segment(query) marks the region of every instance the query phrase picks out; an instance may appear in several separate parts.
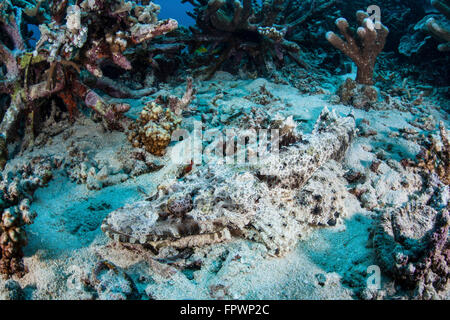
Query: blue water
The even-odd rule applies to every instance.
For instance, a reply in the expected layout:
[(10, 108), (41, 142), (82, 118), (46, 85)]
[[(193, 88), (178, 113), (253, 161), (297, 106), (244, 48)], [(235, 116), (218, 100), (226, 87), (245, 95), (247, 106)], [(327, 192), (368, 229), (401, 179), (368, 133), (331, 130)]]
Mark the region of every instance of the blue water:
[(186, 12), (192, 10), (192, 5), (188, 3), (182, 4), (181, 1), (175, 0), (154, 0), (153, 3), (161, 5), (161, 11), (159, 17), (161, 19), (173, 18), (178, 21), (179, 25), (187, 26), (191, 26), (195, 24), (195, 20), (188, 16)]

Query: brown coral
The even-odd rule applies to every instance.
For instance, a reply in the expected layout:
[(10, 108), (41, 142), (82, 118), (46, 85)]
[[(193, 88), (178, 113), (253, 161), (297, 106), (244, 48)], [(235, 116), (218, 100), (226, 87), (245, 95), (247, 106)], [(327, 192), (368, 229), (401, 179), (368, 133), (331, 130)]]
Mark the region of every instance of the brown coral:
[(158, 96), (155, 101), (147, 104), (142, 111), (138, 120), (129, 127), (131, 131), (128, 138), (134, 147), (142, 147), (152, 154), (159, 156), (163, 156), (167, 147), (171, 141), (171, 135), (179, 126), (182, 120), (181, 114), (183, 110), (186, 110), (195, 97), (196, 90), (193, 85), (193, 80), (190, 76), (187, 81), (186, 91), (181, 99), (173, 95), (167, 96)]
[(29, 211), (29, 199), (25, 199), (19, 203), (21, 204), (6, 209), (1, 213), (0, 232), (0, 273), (8, 275), (15, 274), (20, 276), (23, 275), (25, 269), (22, 260), (23, 254), (22, 249), (27, 243), (27, 238), (24, 229), (24, 225), (33, 223), (34, 214)]
[(377, 101), (378, 97), (378, 92), (374, 86), (362, 85), (351, 79), (347, 78), (345, 82), (338, 88), (337, 94), (340, 98), (340, 100), (343, 104), (350, 105), (354, 106), (355, 108), (367, 110), (371, 108)]
[(435, 173), (438, 175), (442, 182), (449, 186), (450, 182), (450, 143), (448, 139), (448, 133), (445, 127), (443, 122), (441, 120), (440, 125), (440, 135), (442, 143), (441, 147), (436, 140), (431, 135), (426, 143), (426, 147), (423, 147), (417, 156), (417, 162), (418, 167), (430, 173)]
[(345, 18), (340, 18), (336, 20), (337, 27), (344, 36), (346, 41), (343, 40), (333, 32), (331, 31), (326, 34), (326, 38), (333, 46), (341, 51), (354, 61), (357, 66), (357, 76), (356, 81), (360, 84), (369, 85), (373, 85), (373, 75), (376, 59), (383, 49), (389, 32), (388, 28), (380, 23), (375, 23), (370, 19), (368, 14), (362, 11), (357, 11), (356, 15), (358, 21), (361, 25), (357, 31), (358, 40), (352, 34), (348, 23)]
[(147, 151), (155, 155), (160, 156), (164, 155), (167, 147), (171, 141), (171, 135), (178, 127), (182, 120), (182, 118), (178, 116), (168, 108), (164, 108), (153, 101), (145, 106), (138, 120), (129, 126), (131, 131), (128, 138), (134, 147), (143, 147)]

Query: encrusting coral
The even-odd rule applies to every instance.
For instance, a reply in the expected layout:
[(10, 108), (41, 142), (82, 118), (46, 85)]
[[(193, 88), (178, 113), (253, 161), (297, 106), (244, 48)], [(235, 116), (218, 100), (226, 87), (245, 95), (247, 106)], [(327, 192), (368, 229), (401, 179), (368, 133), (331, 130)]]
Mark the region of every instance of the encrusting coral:
[[(189, 14), (196, 20), (196, 25), (190, 28), (193, 35), (189, 41), (192, 53), (196, 53), (200, 49), (199, 55), (194, 57), (203, 65), (207, 65), (207, 78), (209, 78), (226, 63), (233, 59), (233, 66), (243, 66), (240, 61), (245, 61), (245, 67), (263, 72), (271, 71), (275, 66), (272, 65), (282, 63), (287, 55), (302, 67), (309, 67), (307, 63), (300, 58), (300, 48), (298, 44), (288, 39), (295, 30), (312, 16), (322, 12), (331, 6), (335, 1), (264, 0), (260, 5), (256, 1), (248, 0), (237, 0), (233, 1), (219, 0), (182, 0), (182, 2), (190, 2), (194, 7), (194, 12)], [(207, 48), (201, 47), (207, 44)]]
[[(273, 255), (283, 255), (294, 247), (299, 236), (305, 235), (312, 226), (335, 225), (338, 218), (345, 213), (343, 200), (346, 196), (345, 181), (342, 177), (338, 177), (332, 160), (341, 160), (353, 138), (355, 130), (355, 122), (352, 116), (341, 118), (324, 109), (311, 135), (300, 137), (301, 141), (291, 141), (277, 153), (270, 153), (266, 156), (262, 155), (259, 164), (249, 170), (237, 170), (222, 163), (202, 167), (186, 176), (183, 180), (170, 182), (158, 187), (158, 192), (147, 201), (143, 201), (128, 205), (109, 214), (102, 224), (102, 230), (115, 241), (146, 244), (156, 249), (167, 246), (178, 248), (195, 247), (231, 240), (233, 236), (242, 237), (264, 243)], [(324, 190), (321, 183), (331, 187)], [(292, 131), (296, 128), (289, 125)]]
[(432, 17), (427, 20), (424, 29), (434, 37), (443, 43), (438, 46), (438, 50), (445, 52), (450, 51), (450, 0), (432, 0), (431, 4), (445, 16), (446, 20), (443, 19), (439, 21)]
[(357, 72), (356, 83), (364, 85), (374, 85), (373, 79), (375, 63), (378, 56), (384, 48), (389, 31), (384, 25), (378, 22), (374, 23), (367, 13), (360, 10), (356, 14), (357, 19), (361, 26), (357, 31), (357, 39), (352, 33), (349, 24), (345, 18), (340, 18), (336, 20), (337, 27), (344, 36), (346, 41), (343, 40), (333, 32), (331, 31), (326, 34), (327, 40), (336, 48), (353, 60), (357, 67)]
[[(0, 81), (0, 93), (10, 95), (10, 103), (0, 124), (0, 132), (8, 143), (16, 134), (13, 130), (24, 114), (29, 114), (27, 125), (32, 128), (35, 119), (44, 99), (59, 97), (63, 101), (71, 116), (76, 112), (78, 99), (103, 117), (108, 125), (113, 128), (121, 127), (120, 123), (121, 115), (130, 108), (127, 104), (110, 102), (91, 89), (98, 88), (117, 97), (142, 96), (153, 92), (153, 88), (134, 91), (104, 76), (101, 69), (102, 64), (106, 59), (126, 70), (130, 70), (132, 66), (124, 54), (125, 50), (161, 35), (165, 34), (177, 28), (177, 22), (172, 19), (158, 21), (157, 16), (160, 7), (146, 0), (140, 5), (133, 1), (114, 0), (78, 1), (72, 5), (72, 1), (45, 3), (45, 8), (53, 15), (51, 19), (45, 19), (39, 27), (41, 36), (34, 50), (30, 50), (26, 44), (21, 33), (23, 26), (22, 16), (27, 16), (27, 11), (15, 5), (21, 1), (6, 0), (1, 3), (2, 20), (0, 26), (5, 33), (0, 39), (0, 58), (6, 69), (5, 80)], [(87, 83), (83, 82), (85, 69), (95, 77)], [(13, 50), (8, 47), (9, 43), (13, 43)], [(40, 12), (38, 8), (31, 13)], [(29, 132), (37, 130), (36, 126)]]
[(170, 143), (172, 138), (172, 133), (178, 128), (182, 121), (181, 112), (186, 109), (194, 98), (195, 91), (193, 87), (193, 79), (188, 77), (186, 91), (183, 97), (180, 99), (174, 96), (165, 97), (159, 96), (156, 100), (149, 103), (145, 106), (136, 122), (131, 124), (129, 128), (130, 132), (128, 138), (132, 145), (137, 148), (142, 147), (153, 155), (160, 156), (164, 155), (167, 147)]

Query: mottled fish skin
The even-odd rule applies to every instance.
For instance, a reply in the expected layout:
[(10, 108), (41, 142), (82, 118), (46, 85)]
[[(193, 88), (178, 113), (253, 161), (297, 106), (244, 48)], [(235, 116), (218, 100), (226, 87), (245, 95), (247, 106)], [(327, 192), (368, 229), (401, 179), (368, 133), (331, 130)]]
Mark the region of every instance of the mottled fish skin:
[[(316, 124), (314, 131), (301, 141), (282, 150), (279, 155), (269, 155), (258, 168), (244, 173), (235, 171), (227, 166), (203, 167), (176, 184), (173, 193), (163, 194), (151, 201), (142, 201), (131, 204), (110, 213), (103, 223), (101, 228), (106, 235), (115, 241), (149, 245), (157, 249), (164, 246), (185, 247), (194, 247), (231, 240), (232, 236), (238, 236), (263, 242), (269, 247), (265, 236), (255, 236), (261, 229), (258, 219), (268, 219), (267, 215), (276, 208), (274, 204), (279, 205), (281, 200), (277, 199), (276, 192), (271, 191), (274, 186), (280, 190), (300, 190), (317, 170), (330, 160), (341, 160), (352, 141), (356, 129), (353, 116), (338, 117), (325, 108)], [(272, 195), (272, 199), (265, 199), (261, 194)], [(192, 197), (192, 203), (186, 202), (186, 197)], [(280, 214), (276, 213), (272, 219), (278, 219)], [(173, 201), (180, 201), (178, 206), (173, 205)], [(176, 211), (168, 209), (176, 207)], [(185, 209), (181, 206), (186, 203)]]

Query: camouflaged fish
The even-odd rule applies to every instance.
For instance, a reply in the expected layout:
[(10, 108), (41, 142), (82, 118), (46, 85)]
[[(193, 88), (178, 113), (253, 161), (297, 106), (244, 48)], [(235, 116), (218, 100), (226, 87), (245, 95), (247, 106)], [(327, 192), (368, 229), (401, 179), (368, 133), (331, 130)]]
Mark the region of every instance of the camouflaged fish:
[(272, 255), (281, 255), (292, 249), (296, 244), (299, 238), (313, 226), (335, 225), (337, 220), (344, 211), (343, 198), (346, 191), (344, 179), (338, 175), (331, 164), (342, 159), (353, 138), (355, 130), (354, 116), (340, 117), (324, 108), (311, 134), (302, 136), (299, 141), (282, 148), (278, 154), (270, 154), (250, 169), (244, 170), (238, 166), (216, 165), (204, 166), (171, 185), (159, 188), (159, 192), (149, 201), (140, 201), (111, 212), (102, 224), (102, 229), (108, 236), (116, 241), (148, 245), (155, 249), (167, 246), (178, 248), (203, 246), (203, 245), (228, 241), (235, 237), (239, 237), (264, 243)]

